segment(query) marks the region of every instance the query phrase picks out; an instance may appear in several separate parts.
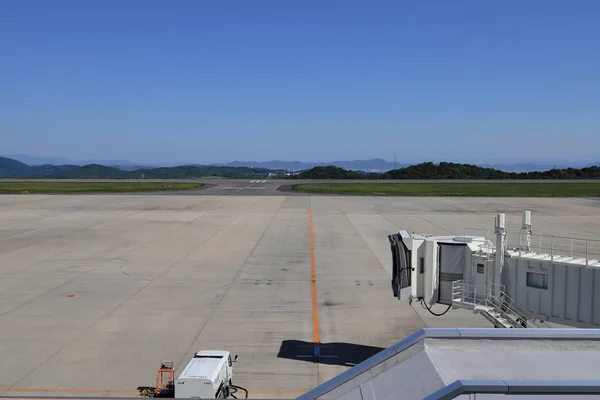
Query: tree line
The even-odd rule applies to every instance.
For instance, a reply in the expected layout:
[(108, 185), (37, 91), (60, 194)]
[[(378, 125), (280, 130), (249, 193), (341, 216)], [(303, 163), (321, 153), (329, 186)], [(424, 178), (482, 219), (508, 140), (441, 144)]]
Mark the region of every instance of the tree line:
[(470, 164), (443, 162), (436, 164), (431, 161), (381, 173), (367, 173), (347, 170), (333, 166), (320, 166), (304, 171), (293, 177), (295, 179), (360, 179), (371, 180), (375, 179), (384, 180), (459, 180), (463, 179), (476, 180), (511, 180), (515, 179), (558, 180), (600, 179), (600, 166), (594, 166), (582, 168), (551, 169), (547, 171), (517, 172), (507, 172), (491, 168), (485, 168)]

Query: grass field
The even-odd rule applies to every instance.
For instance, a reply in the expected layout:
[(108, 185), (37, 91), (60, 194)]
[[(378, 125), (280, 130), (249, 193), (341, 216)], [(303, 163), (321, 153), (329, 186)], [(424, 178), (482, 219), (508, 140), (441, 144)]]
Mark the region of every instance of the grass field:
[(299, 184), (293, 186), (292, 191), (296, 192), (311, 193), (381, 196), (471, 196), (504, 197), (600, 197), (600, 183), (565, 183), (559, 182), (537, 183), (505, 182), (507, 183), (333, 183)]
[(203, 184), (187, 183), (132, 182), (0, 182), (0, 194), (48, 194), (53, 193), (60, 194), (93, 193), (113, 193), (136, 192), (149, 192), (172, 191), (195, 189), (204, 186)]

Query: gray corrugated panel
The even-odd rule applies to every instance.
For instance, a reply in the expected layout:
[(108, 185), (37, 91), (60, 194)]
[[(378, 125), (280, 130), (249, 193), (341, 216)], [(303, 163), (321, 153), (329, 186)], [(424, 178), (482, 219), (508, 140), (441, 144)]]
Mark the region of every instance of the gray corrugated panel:
[(570, 339), (574, 340), (587, 339), (600, 339), (600, 329), (573, 329), (567, 328), (563, 329), (555, 328), (550, 329), (546, 328), (516, 329), (506, 328), (458, 328), (461, 337), (470, 338), (486, 338), (509, 339), (538, 339), (542, 340), (549, 339)]
[(584, 394), (595, 393), (600, 394), (600, 380), (567, 380), (563, 381), (551, 380), (530, 380), (520, 381), (509, 380), (504, 381), (508, 387), (509, 393), (548, 393), (557, 394), (561, 393), (578, 394)]

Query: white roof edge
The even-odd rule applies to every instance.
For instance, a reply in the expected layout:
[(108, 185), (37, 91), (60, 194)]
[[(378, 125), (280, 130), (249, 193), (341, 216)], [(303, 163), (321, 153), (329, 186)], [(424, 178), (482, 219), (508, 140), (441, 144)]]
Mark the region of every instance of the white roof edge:
[(315, 399), (327, 393), (398, 354), (427, 338), (438, 339), (474, 339), (478, 338), (495, 339), (512, 339), (541, 340), (563, 339), (580, 340), (600, 340), (600, 329), (544, 328), (521, 329), (499, 328), (423, 328), (377, 354), (349, 369), (300, 396), (296, 400), (304, 400)]
[(196, 351), (195, 355), (221, 355), (221, 356), (230, 354), (230, 352), (229, 351), (221, 350), (201, 350), (197, 352)]
[[(519, 251), (517, 250), (508, 249), (505, 254), (510, 258), (522, 258), (532, 260), (540, 260), (549, 261), (553, 258), (550, 254), (546, 253), (524, 252), (519, 253)], [(554, 262), (558, 264), (562, 264), (578, 266), (586, 266), (586, 261), (585, 257), (572, 256), (564, 255), (554, 255)], [(588, 259), (588, 263), (587, 267), (595, 267), (600, 266), (599, 260)]]

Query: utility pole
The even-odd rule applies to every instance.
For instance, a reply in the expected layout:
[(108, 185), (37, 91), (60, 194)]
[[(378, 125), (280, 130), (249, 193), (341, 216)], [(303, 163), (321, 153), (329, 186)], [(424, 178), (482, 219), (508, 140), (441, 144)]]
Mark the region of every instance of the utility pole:
[(394, 153), (394, 169), (398, 169), (397, 168), (396, 153)]

